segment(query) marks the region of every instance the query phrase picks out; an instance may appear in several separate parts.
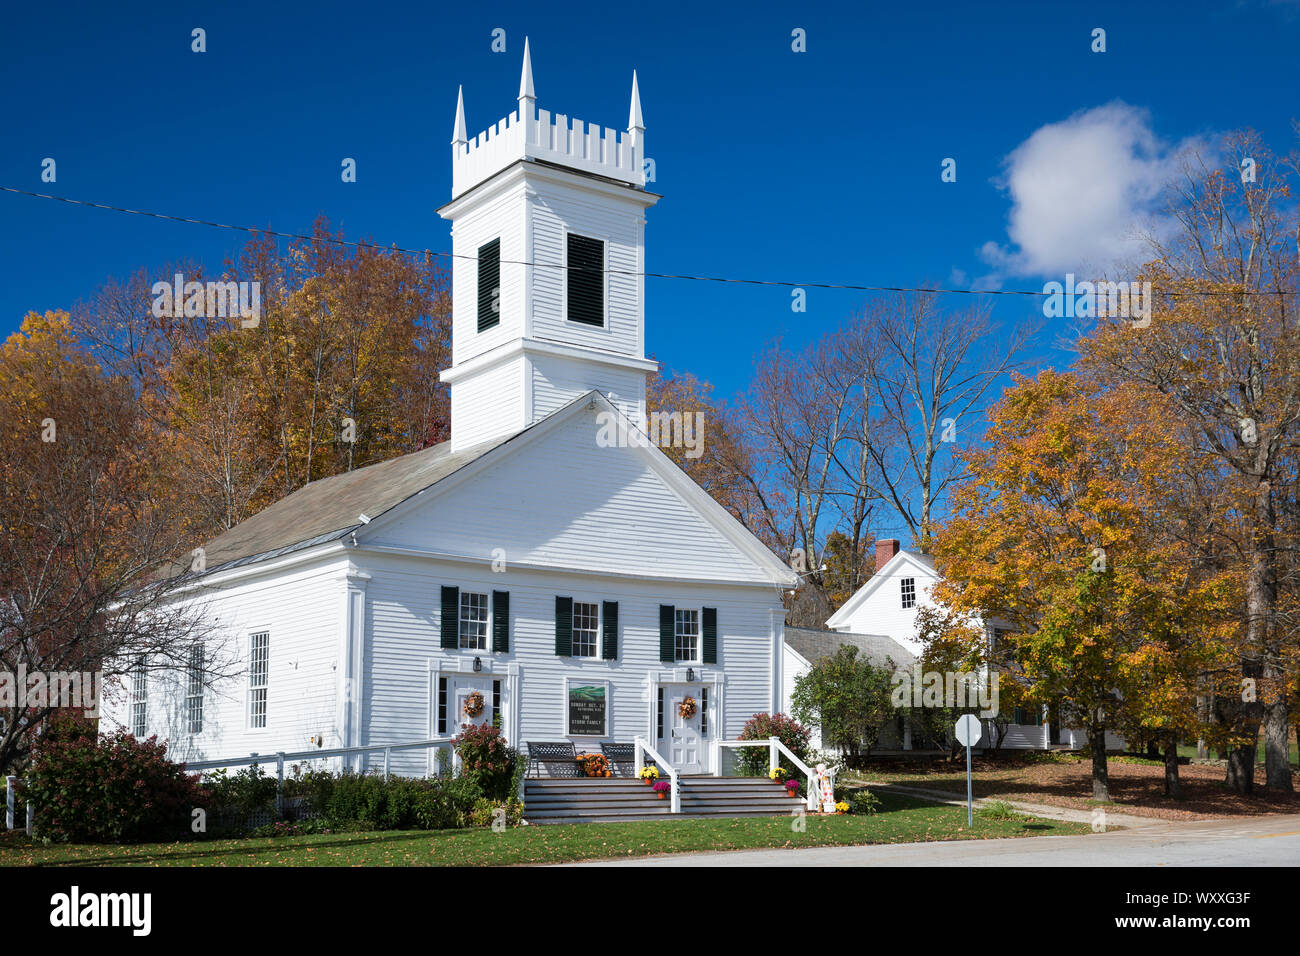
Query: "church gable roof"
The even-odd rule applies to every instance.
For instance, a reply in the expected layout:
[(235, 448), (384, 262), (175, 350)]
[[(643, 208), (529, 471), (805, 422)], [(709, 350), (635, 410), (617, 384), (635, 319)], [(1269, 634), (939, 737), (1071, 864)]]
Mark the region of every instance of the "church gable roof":
[(512, 437), (508, 436), (454, 453), (447, 442), (346, 473), (313, 481), (218, 536), (203, 547), (208, 571), (244, 564), (299, 550), (340, 538), (364, 525), (359, 516), (375, 518), (474, 461)]

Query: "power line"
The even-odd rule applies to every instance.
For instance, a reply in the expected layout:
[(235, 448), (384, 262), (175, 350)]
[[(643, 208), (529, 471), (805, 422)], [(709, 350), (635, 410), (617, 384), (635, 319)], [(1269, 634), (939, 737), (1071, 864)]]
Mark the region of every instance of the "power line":
[[(356, 248), (382, 248), (417, 256), (430, 255), (442, 258), (477, 261), (478, 256), (435, 251), (409, 249), (397, 246), (381, 246), (376, 243), (292, 233), (147, 211), (41, 193), (0, 185), (0, 191), (36, 198), (133, 215), (236, 231), (257, 235), (325, 243)], [(1043, 297), (1058, 294), (1039, 290), (988, 290), (898, 286), (883, 286), (841, 283), (804, 282), (709, 276), (673, 273), (643, 272), (606, 268), (599, 271), (605, 274), (729, 284), (874, 292), (889, 292)], [(1238, 292), (1219, 290), (1192, 290), (1177, 292), (1151, 291), (1173, 296), (1294, 295), (1293, 291), (1279, 290), (1264, 292), (1245, 290)], [(566, 270), (567, 266), (551, 263), (502, 259), (499, 264)], [(580, 269), (585, 272), (594, 272), (598, 270)]]

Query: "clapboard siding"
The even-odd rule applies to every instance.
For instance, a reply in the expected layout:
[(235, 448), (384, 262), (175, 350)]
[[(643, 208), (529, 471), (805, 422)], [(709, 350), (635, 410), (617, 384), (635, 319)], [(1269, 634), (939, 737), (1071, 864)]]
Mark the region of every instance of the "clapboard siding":
[[(457, 217), (452, 237), (453, 257), (451, 269), (453, 282), (453, 363), (459, 364), (523, 335), (526, 304), (524, 262), (527, 257), (524, 224), (525, 197), (523, 183), (519, 182)], [(501, 319), (499, 325), (480, 333), (477, 328), (477, 254), (480, 246), (496, 238), (501, 240), (500, 253)]]
[[(914, 654), (920, 654), (924, 645), (917, 639), (916, 628), (917, 616), (921, 608), (934, 606), (931, 590), (938, 579), (937, 573), (930, 567), (920, 561), (909, 560), (910, 556), (904, 552), (894, 558), (890, 565), (871, 577), (863, 587), (872, 589), (869, 595), (848, 617), (844, 623), (837, 623), (834, 629), (855, 633), (888, 635)], [(901, 583), (905, 578), (913, 578), (916, 586), (916, 604), (911, 608), (902, 608)]]
[(493, 368), (454, 384), (451, 389), (451, 419), (457, 423), (457, 436), (470, 436), (465, 445), (453, 445), (459, 448), (485, 441), (521, 430), (526, 425), (523, 390), (523, 382), (527, 373), (525, 361), (521, 356), (501, 362)]
[[(541, 182), (529, 202), (534, 267), (532, 285), (532, 327), (534, 336), (586, 346), (633, 357), (642, 356), (641, 322), (642, 318), (641, 281), (637, 273), (641, 271), (644, 209), (639, 201), (624, 201), (549, 182)], [(567, 322), (565, 304), (566, 233), (571, 232), (605, 242), (606, 323), (603, 329)]]
[(548, 356), (537, 356), (530, 362), (530, 369), (536, 414), (543, 416), (556, 410), (594, 387), (598, 387), (629, 420), (643, 427), (645, 422), (644, 375), (638, 372), (606, 368), (601, 371), (599, 384), (594, 384), (590, 364), (571, 359)]
[[(310, 735), (324, 734), (325, 746), (341, 746), (337, 725), (337, 651), (344, 590), (339, 563), (327, 563), (227, 587), (204, 599), (205, 616), (214, 629), (204, 648), (209, 660), (232, 660), (240, 673), (205, 692), (203, 734), (191, 737), (185, 724), (184, 675), (179, 672), (154, 672), (149, 679), (148, 731), (167, 741), (172, 758), (193, 760), (307, 749)], [(247, 728), (248, 634), (261, 629), (270, 632), (267, 728), (255, 730)], [(129, 726), (125, 686), (104, 713), (108, 727)]]
[(489, 559), (501, 548), (507, 560), (571, 569), (589, 568), (657, 577), (668, 575), (728, 581), (761, 580), (766, 572), (688, 504), (647, 464), (645, 448), (597, 446), (599, 426), (595, 413), (583, 411), (531, 443), (505, 445), (495, 464), (434, 497), (431, 503), (371, 532), (370, 539), (378, 543)]
[[(681, 607), (718, 607), (719, 653), (717, 665), (694, 664), (700, 672), (724, 674), (722, 727), (728, 737), (735, 737), (752, 714), (770, 710), (771, 611), (778, 607), (771, 590), (610, 580), (545, 572), (469, 570), (463, 565), (429, 559), (404, 559), (360, 552), (356, 556), (373, 578), (368, 590), (370, 631), (366, 645), (373, 648), (367, 679), (373, 705), (367, 730), (370, 744), (423, 738), (434, 719), (434, 684), (430, 677), (430, 663), (437, 660), (453, 671), (464, 658), (480, 657), (485, 663), (484, 679), (506, 679), (508, 666), (519, 667), (519, 741), (572, 739), (579, 748), (597, 749), (602, 738), (565, 736), (565, 678), (610, 681), (610, 732), (604, 740), (626, 741), (650, 733), (647, 677), (672, 668), (658, 660), (658, 607), (662, 602)], [(511, 650), (445, 651), (439, 646), (440, 590), (444, 584), (482, 593), (510, 591)], [(557, 594), (588, 602), (619, 602), (620, 646), (617, 660), (561, 658), (554, 653), (555, 601)], [(426, 765), (424, 754), (393, 754), (393, 770), (404, 773), (423, 773)]]

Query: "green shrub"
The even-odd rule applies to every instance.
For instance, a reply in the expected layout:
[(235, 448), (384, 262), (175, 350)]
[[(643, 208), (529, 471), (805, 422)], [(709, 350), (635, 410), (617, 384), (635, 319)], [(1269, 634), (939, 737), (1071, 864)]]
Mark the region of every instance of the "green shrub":
[(320, 813), (336, 829), (356, 828), (384, 830), (401, 829), (447, 829), (467, 826), (476, 802), (485, 795), (470, 776), (451, 778), (436, 777), (428, 779), (393, 777), (386, 781), (379, 775), (346, 771), (334, 777), (330, 787), (318, 780), (313, 786), (316, 793), (329, 793)]
[(501, 810), (505, 811), (504, 822), (507, 827), (517, 827), (522, 820), (523, 806), (518, 800), (496, 801), (481, 797), (475, 804), (470, 814), (469, 822), (472, 827), (485, 828), (492, 826)]
[(880, 809), (881, 803), (878, 797), (866, 789), (855, 791), (847, 800), (850, 807), (850, 814), (874, 814)]
[[(807, 765), (810, 754), (809, 741), (810, 731), (788, 715), (760, 713), (753, 716), (745, 725), (738, 739), (743, 740), (766, 740), (774, 735), (792, 752)], [(769, 750), (759, 747), (737, 748), (737, 759), (746, 776), (767, 776), (770, 768)]]
[(224, 768), (206, 773), (205, 783), (211, 794), (210, 808), (218, 817), (229, 818), (237, 829), (242, 829), (250, 815), (273, 808), (276, 795), (276, 779), (269, 776), (258, 766), (250, 766), (230, 775)]
[(191, 835), (192, 810), (209, 806), (211, 796), (196, 775), (186, 774), (181, 766), (166, 759), (166, 746), (152, 737), (142, 742), (123, 732), (101, 736), (91, 722), (79, 716), (66, 715), (52, 719), (33, 747), (31, 765), (19, 797), (36, 805), (34, 835), (49, 842), (134, 842), (158, 838), (172, 840)]

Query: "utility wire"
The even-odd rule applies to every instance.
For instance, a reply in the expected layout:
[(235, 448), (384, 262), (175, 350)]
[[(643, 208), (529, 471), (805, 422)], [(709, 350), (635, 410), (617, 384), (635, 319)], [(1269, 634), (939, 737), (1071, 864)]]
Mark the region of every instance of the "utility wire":
[[(153, 212), (41, 193), (0, 185), (0, 191), (75, 205), (176, 222), (194, 224), (270, 237), (318, 242), (357, 248), (381, 248), (417, 256), (428, 255), (477, 261), (478, 256), (380, 245), (376, 243), (284, 232)], [(629, 276), (732, 284), (872, 292), (895, 292), (1042, 297), (1057, 294), (1039, 290), (982, 290), (927, 287), (890, 286), (755, 279), (609, 269), (598, 270), (574, 267), (577, 271)], [(1294, 291), (1280, 290), (1263, 292), (1252, 290), (1233, 291), (1213, 290), (1164, 291), (1152, 289), (1153, 293), (1176, 296), (1295, 295)], [(558, 264), (502, 259), (499, 264), (518, 265), (565, 270), (570, 267)]]

